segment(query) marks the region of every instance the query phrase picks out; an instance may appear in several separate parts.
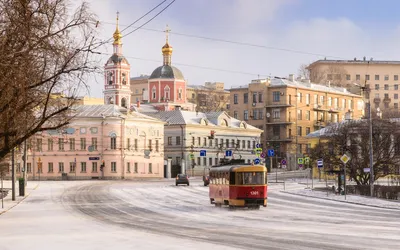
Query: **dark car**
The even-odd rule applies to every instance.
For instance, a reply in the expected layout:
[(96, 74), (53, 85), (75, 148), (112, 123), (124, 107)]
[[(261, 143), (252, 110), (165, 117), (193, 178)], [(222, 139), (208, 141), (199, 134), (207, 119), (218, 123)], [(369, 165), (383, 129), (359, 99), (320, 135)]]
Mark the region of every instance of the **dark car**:
[(178, 186), (180, 184), (185, 184), (189, 186), (189, 176), (185, 174), (178, 174), (176, 178), (176, 186)]
[(208, 174), (207, 176), (203, 176), (203, 178), (204, 186), (208, 186), (210, 182), (210, 178)]

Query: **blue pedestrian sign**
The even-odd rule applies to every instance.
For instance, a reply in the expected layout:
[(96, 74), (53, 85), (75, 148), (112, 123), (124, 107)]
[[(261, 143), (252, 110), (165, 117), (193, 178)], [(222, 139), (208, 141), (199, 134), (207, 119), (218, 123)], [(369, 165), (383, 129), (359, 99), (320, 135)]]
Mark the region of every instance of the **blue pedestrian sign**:
[(322, 168), (323, 166), (323, 159), (318, 159), (317, 162), (317, 166), (318, 168)]
[(261, 148), (261, 144), (257, 143), (256, 146), (256, 148)]
[(232, 157), (232, 150), (226, 150), (225, 152), (225, 156), (230, 157)]
[(257, 159), (254, 159), (254, 164), (260, 164), (261, 160), (259, 158), (255, 158)]
[(273, 157), (274, 155), (274, 150), (273, 149), (269, 149), (267, 153), (268, 155), (268, 157)]
[(205, 158), (206, 154), (206, 150), (200, 150), (200, 156), (204, 156)]

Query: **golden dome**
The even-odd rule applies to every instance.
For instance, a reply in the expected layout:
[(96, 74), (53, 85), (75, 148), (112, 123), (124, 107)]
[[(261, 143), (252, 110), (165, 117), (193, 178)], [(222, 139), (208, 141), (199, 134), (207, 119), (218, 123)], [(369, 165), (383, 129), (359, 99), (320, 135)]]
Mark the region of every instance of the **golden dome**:
[(170, 46), (168, 42), (162, 47), (162, 53), (165, 54), (172, 54), (173, 48), (172, 50), (172, 46)]
[(116, 45), (116, 44), (120, 45), (121, 43), (122, 34), (121, 33), (119, 30), (119, 14), (117, 11), (117, 22), (116, 29), (113, 35), (114, 40), (113, 44)]

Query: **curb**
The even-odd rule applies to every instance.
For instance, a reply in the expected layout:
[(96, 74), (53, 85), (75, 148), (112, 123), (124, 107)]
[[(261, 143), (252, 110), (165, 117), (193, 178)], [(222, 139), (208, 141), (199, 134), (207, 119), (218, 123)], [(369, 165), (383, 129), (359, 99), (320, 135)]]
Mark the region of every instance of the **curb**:
[[(20, 200), (15, 203), (15, 204), (8, 208), (3, 211), (0, 212), (0, 216), (5, 213), (7, 212), (19, 204), (27, 198), (31, 193), (30, 191), (29, 193), (26, 194), (28, 195), (26, 195)], [(39, 183), (32, 189), (35, 190), (38, 188), (39, 184)]]
[(376, 205), (370, 205), (362, 203), (347, 201), (331, 199), (327, 198), (312, 196), (305, 195), (303, 194), (299, 194), (291, 193), (287, 191), (280, 191), (280, 192), (292, 195), (294, 195), (306, 197), (318, 199), (324, 200), (328, 200), (336, 202), (340, 202), (344, 203), (360, 205), (370, 207), (386, 209), (395, 210), (400, 210), (400, 208), (396, 208), (384, 207)]

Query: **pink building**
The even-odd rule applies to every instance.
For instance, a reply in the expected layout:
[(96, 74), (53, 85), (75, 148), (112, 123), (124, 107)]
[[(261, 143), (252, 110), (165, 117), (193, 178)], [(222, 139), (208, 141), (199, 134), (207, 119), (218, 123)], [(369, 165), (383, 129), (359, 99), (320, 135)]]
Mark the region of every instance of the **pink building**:
[[(128, 179), (139, 177), (164, 177), (164, 158), (163, 153), (164, 123), (157, 119), (113, 105), (82, 105), (76, 107), (76, 115), (69, 126), (61, 130), (46, 131), (31, 138), (28, 144), (28, 154), (27, 169), (28, 179)], [(17, 176), (22, 176), (21, 165), (17, 163)]]

